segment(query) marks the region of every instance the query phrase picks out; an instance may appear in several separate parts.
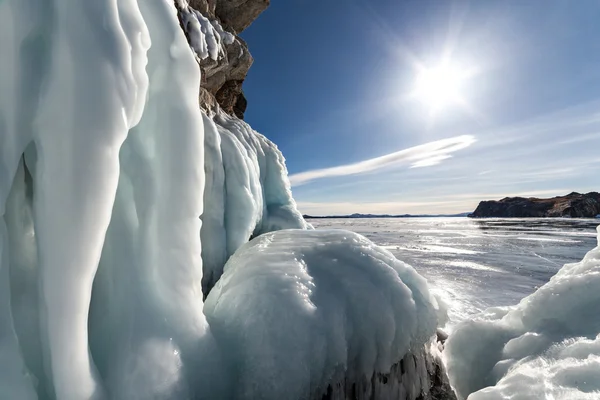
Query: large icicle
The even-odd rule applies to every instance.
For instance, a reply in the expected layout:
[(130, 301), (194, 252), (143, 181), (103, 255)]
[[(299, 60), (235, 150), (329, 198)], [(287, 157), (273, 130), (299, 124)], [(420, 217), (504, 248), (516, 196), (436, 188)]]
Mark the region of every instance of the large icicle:
[(184, 399), (193, 397), (186, 373), (198, 372), (197, 365), (204, 361), (200, 345), (211, 341), (202, 312), (200, 222), (203, 206), (204, 173), (203, 166), (203, 127), (198, 101), (200, 72), (177, 20), (174, 6), (165, 1), (148, 1), (139, 4), (150, 33), (152, 45), (148, 53), (149, 94), (144, 114), (138, 126), (131, 131), (121, 150), (121, 175), (112, 219), (102, 256), (100, 270), (95, 284), (91, 323), (93, 334), (92, 350), (112, 398), (119, 399), (173, 398)]
[[(46, 354), (48, 358), (48, 375), (52, 377), (58, 399), (77, 400), (103, 397), (103, 388), (97, 377), (88, 351), (88, 312), (93, 281), (110, 218), (119, 175), (119, 150), (129, 130), (139, 119), (146, 94), (147, 78), (143, 71), (145, 47), (148, 41), (139, 30), (122, 29), (121, 22), (126, 27), (142, 17), (138, 13), (120, 13), (116, 1), (101, 0), (92, 2), (56, 1), (54, 5), (55, 21), (53, 55), (45, 94), (42, 99), (35, 138), (38, 156), (34, 186), (35, 195), (34, 202), (41, 280)], [(135, 11), (135, 1), (131, 5), (120, 7)]]
[[(35, 189), (36, 239), (39, 250), (43, 309), (42, 341), (45, 345), (46, 375), (52, 379), (57, 397), (67, 399), (84, 399), (102, 391), (94, 376), (87, 345), (87, 312), (91, 288), (112, 206), (118, 174), (118, 150), (128, 130), (140, 117), (145, 95), (144, 57), (130, 57), (146, 51), (140, 48), (140, 31), (130, 31), (128, 38), (121, 28), (136, 16), (119, 14), (115, 1), (84, 2), (13, 0), (0, 3), (0, 37), (3, 56), (0, 62), (0, 113), (0, 147), (2, 152), (0, 172), (0, 209), (4, 210), (7, 192), (26, 146), (34, 138), (39, 156), (34, 185)], [(11, 259), (4, 248), (3, 260)], [(23, 345), (31, 345), (32, 341), (24, 340)], [(6, 240), (3, 227), (2, 242)], [(15, 275), (20, 272), (15, 264)], [(5, 325), (10, 330), (12, 323)]]

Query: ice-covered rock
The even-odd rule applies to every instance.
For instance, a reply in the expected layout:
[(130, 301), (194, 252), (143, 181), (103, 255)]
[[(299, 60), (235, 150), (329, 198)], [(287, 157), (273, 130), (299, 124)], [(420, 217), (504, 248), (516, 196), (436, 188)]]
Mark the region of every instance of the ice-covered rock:
[[(252, 2), (242, 4), (226, 1), (214, 1), (199, 0), (188, 2), (184, 0), (175, 0), (181, 25), (199, 64), (202, 72), (202, 89), (203, 93), (200, 98), (201, 106), (208, 112), (215, 111), (213, 101), (220, 105), (221, 109), (231, 115), (235, 115), (242, 119), (246, 108), (246, 102), (242, 89), (242, 84), (253, 61), (247, 45), (241, 37), (237, 36), (235, 31), (227, 31), (227, 25), (223, 26), (221, 15), (232, 16), (244, 16), (244, 20), (257, 18), (258, 14), (251, 12), (247, 15), (245, 11)], [(225, 10), (223, 14), (218, 11)], [(230, 10), (232, 5), (236, 7)]]
[(460, 324), (447, 341), (445, 353), (451, 381), (461, 398), (467, 397), (471, 400), (551, 398), (558, 399), (600, 399), (600, 290), (600, 227), (598, 227), (599, 246), (589, 252), (580, 263), (567, 264), (547, 283), (514, 307), (488, 310), (474, 320)]
[[(204, 311), (217, 341), (224, 351), (236, 383), (234, 399), (279, 399), (340, 398), (415, 399), (430, 392), (431, 385), (423, 348), (435, 335), (437, 324), (437, 302), (429, 291), (426, 281), (414, 269), (360, 235), (348, 231), (283, 230), (262, 235), (241, 247), (228, 262), (223, 275), (207, 298)], [(390, 376), (389, 380), (370, 383), (376, 373)], [(343, 387), (360, 387), (365, 393), (348, 394)], [(400, 362), (410, 351), (419, 354), (418, 358), (412, 354), (404, 361)], [(397, 377), (407, 374), (404, 381)]]

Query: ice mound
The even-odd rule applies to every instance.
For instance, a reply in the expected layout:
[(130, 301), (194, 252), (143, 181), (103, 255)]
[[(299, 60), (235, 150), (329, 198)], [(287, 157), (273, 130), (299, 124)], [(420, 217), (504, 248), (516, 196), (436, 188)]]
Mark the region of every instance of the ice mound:
[(445, 354), (451, 382), (460, 396), (471, 400), (552, 398), (557, 399), (600, 399), (600, 227), (598, 227), (599, 246), (589, 252), (581, 262), (566, 265), (545, 285), (513, 307), (489, 309), (476, 319), (459, 325), (447, 342)]
[(437, 325), (436, 301), (429, 291), (426, 281), (412, 268), (358, 234), (345, 231), (318, 231), (285, 230), (262, 235), (241, 247), (227, 262), (223, 275), (206, 299), (204, 312), (236, 382), (234, 399), (296, 399), (319, 398), (329, 383), (342, 381), (344, 377), (358, 381), (376, 371), (385, 373), (410, 350), (418, 351), (435, 333)]

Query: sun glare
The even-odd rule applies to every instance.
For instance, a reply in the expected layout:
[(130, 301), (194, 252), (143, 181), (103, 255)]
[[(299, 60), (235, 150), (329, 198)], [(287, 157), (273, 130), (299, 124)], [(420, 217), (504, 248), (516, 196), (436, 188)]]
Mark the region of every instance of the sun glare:
[(440, 65), (432, 68), (421, 68), (416, 78), (413, 96), (429, 107), (432, 112), (436, 112), (449, 106), (463, 102), (462, 94), (464, 89), (464, 84), (467, 74), (456, 66), (446, 63)]

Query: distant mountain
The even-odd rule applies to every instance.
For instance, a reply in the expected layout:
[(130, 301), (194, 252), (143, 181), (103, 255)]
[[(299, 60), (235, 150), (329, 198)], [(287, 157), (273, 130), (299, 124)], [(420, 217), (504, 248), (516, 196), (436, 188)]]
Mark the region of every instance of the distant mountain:
[(364, 214), (356, 213), (349, 215), (334, 215), (322, 216), (302, 215), (306, 219), (344, 219), (377, 218), (407, 218), (446, 217), (466, 217), (471, 213), (465, 212), (467, 213), (451, 214), (444, 214), (432, 215), (426, 214), (422, 215), (400, 214), (402, 215), (379, 214)]
[(479, 218), (493, 217), (504, 218), (555, 217), (586, 218), (593, 218), (600, 215), (600, 193), (596, 192), (592, 192), (585, 194), (573, 192), (568, 195), (542, 199), (538, 198), (507, 197), (498, 201), (492, 200), (480, 202), (476, 210), (468, 217)]

